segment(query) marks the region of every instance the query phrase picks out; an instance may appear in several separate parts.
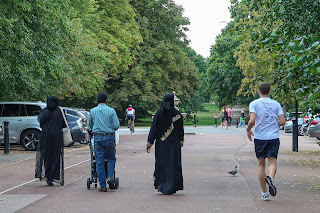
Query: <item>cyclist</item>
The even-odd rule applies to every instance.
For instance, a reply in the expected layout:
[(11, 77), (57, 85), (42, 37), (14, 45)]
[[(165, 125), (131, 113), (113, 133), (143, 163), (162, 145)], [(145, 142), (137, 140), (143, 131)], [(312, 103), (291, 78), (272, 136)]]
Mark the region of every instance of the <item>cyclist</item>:
[(131, 103), (126, 110), (126, 117), (128, 121), (128, 129), (130, 126), (131, 121), (132, 123), (132, 130), (134, 133), (134, 125), (135, 111), (132, 106)]

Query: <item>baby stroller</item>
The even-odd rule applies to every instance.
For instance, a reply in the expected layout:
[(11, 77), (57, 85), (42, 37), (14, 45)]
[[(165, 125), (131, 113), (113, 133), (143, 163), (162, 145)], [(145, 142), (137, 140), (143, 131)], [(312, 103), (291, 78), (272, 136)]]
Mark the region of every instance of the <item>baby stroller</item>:
[[(90, 161), (91, 163), (91, 168), (90, 177), (87, 178), (87, 189), (90, 189), (90, 185), (93, 183), (95, 184), (95, 188), (97, 188), (98, 178), (98, 177), (96, 169), (96, 163), (94, 151), (94, 144), (91, 136), (90, 134), (89, 143), (91, 159)], [(115, 186), (115, 189), (118, 189), (119, 185), (119, 177), (116, 177), (116, 172), (114, 172), (113, 178)], [(108, 168), (108, 164), (106, 159), (105, 162), (105, 168), (106, 176), (107, 178)]]

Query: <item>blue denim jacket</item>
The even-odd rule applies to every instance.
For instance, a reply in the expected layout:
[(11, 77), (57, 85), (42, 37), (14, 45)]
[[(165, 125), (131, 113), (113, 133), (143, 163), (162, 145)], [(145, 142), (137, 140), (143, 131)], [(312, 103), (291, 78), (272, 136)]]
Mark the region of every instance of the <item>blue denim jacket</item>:
[(89, 124), (88, 129), (95, 133), (111, 133), (116, 131), (119, 127), (119, 121), (116, 113), (114, 109), (110, 107), (103, 103), (100, 103), (98, 106), (90, 110), (89, 119)]

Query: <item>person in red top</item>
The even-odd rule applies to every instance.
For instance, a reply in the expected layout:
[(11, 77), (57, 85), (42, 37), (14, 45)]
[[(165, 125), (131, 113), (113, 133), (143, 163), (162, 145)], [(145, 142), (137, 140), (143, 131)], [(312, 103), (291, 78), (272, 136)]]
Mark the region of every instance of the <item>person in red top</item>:
[(214, 115), (215, 125), (216, 128), (217, 126), (217, 120), (218, 116), (216, 112)]
[(128, 121), (128, 129), (130, 125), (130, 122), (132, 122), (132, 129), (134, 133), (134, 125), (135, 115), (135, 111), (132, 106), (131, 104), (130, 104), (127, 109), (126, 112), (126, 117)]
[(227, 110), (228, 116), (228, 120), (227, 118), (228, 124), (230, 127), (231, 123), (233, 115), (232, 111), (232, 107), (229, 107)]

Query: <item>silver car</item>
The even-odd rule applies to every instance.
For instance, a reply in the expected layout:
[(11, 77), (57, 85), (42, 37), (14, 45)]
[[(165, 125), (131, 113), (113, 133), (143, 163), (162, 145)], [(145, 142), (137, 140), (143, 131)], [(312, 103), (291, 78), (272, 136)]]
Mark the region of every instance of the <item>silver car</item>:
[(307, 134), (311, 137), (316, 137), (319, 141), (320, 139), (320, 117), (318, 117), (311, 121), (311, 122), (307, 130)]
[[(0, 124), (4, 127), (3, 121), (9, 121), (9, 143), (21, 143), (26, 150), (36, 150), (36, 147), (39, 142), (40, 135), (41, 129), (37, 118), (42, 109), (46, 107), (46, 103), (40, 102), (0, 102)], [(0, 143), (4, 143), (4, 136), (0, 134)]]
[[(288, 120), (290, 121), (286, 121), (284, 128), (285, 133), (292, 133), (293, 131), (293, 124), (292, 120)], [(298, 130), (300, 129), (303, 123), (303, 119), (302, 118), (298, 118)], [(302, 135), (300, 131), (299, 130), (299, 135)]]
[[(46, 107), (46, 103), (40, 102), (0, 102), (0, 139), (0, 143), (4, 143), (4, 136), (1, 132), (3, 132), (1, 129), (4, 129), (3, 121), (9, 121), (9, 142), (21, 144), (27, 150), (36, 150), (39, 142), (41, 131), (40, 125), (37, 118), (41, 111)], [(66, 118), (71, 132), (72, 137), (74, 142), (86, 141), (88, 137), (88, 134), (82, 123), (82, 118), (77, 117), (72, 115), (66, 114)]]

